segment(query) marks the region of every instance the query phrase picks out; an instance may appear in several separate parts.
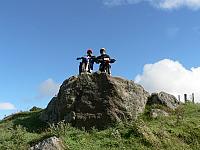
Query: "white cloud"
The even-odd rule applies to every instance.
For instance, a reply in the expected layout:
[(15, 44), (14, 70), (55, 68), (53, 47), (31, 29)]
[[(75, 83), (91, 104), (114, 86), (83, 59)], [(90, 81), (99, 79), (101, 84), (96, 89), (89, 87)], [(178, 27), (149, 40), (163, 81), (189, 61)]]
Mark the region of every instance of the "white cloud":
[(195, 10), (200, 9), (200, 0), (103, 0), (103, 3), (108, 6), (112, 6), (128, 4), (135, 4), (141, 2), (147, 2), (153, 6), (158, 7), (156, 8), (167, 9), (175, 9), (183, 7), (185, 7)]
[(60, 84), (59, 84), (54, 81), (52, 81), (54, 80), (50, 78), (46, 80), (40, 84), (38, 92), (39, 92), (37, 98), (41, 98), (40, 99), (42, 98), (49, 97), (53, 96), (57, 94), (59, 90)]
[(194, 9), (199, 9), (200, 7), (200, 0), (162, 0), (162, 2), (160, 2), (158, 6), (161, 8), (167, 9), (171, 9), (183, 7), (187, 7), (196, 10)]
[(14, 105), (8, 102), (3, 102), (5, 103), (0, 103), (0, 110), (12, 110), (16, 109)]
[(196, 68), (186, 69), (182, 64), (177, 61), (174, 61), (169, 59), (165, 59), (152, 64), (147, 64), (144, 66), (142, 75), (137, 75), (134, 81), (144, 86), (145, 89), (150, 92), (157, 92), (164, 91), (172, 94), (176, 96), (181, 95), (181, 96), (183, 100), (183, 94), (187, 94), (190, 95), (195, 92), (195, 100), (199, 102), (200, 102), (200, 67)]

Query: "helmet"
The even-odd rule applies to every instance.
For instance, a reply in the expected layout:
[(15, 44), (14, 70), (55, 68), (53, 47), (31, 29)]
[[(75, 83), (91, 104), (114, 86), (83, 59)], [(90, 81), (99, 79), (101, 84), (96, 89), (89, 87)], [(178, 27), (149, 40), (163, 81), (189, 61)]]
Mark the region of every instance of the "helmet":
[(90, 49), (88, 49), (87, 52), (87, 54), (92, 54), (94, 52)]
[(101, 55), (103, 52), (106, 52), (106, 49), (105, 48), (101, 48), (100, 51)]

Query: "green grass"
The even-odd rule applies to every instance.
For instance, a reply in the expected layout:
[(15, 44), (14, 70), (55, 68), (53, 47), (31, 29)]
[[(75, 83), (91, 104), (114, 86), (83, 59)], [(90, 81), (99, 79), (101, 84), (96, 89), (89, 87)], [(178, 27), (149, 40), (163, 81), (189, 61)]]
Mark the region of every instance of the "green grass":
[[(54, 135), (61, 138), (66, 148), (73, 150), (120, 150), (153, 150), (157, 149), (162, 150), (162, 149), (171, 150), (185, 150), (183, 149), (191, 150), (195, 150), (199, 149), (200, 145), (200, 105), (188, 103), (189, 104), (181, 105), (176, 111), (172, 111), (162, 106), (147, 106), (145, 113), (140, 116), (136, 122), (131, 122), (123, 124), (118, 124), (114, 127), (99, 131), (95, 129), (88, 131), (77, 129), (72, 127), (68, 124), (61, 122), (58, 124), (49, 126), (38, 119), (39, 114), (40, 115), (41, 111), (23, 112), (13, 115), (2, 121), (0, 121), (0, 150), (6, 150), (19, 149), (21, 150), (29, 148), (32, 145), (43, 139)], [(168, 117), (160, 117), (156, 119), (151, 119), (148, 112), (149, 112), (151, 108), (161, 108), (170, 113), (171, 115)]]

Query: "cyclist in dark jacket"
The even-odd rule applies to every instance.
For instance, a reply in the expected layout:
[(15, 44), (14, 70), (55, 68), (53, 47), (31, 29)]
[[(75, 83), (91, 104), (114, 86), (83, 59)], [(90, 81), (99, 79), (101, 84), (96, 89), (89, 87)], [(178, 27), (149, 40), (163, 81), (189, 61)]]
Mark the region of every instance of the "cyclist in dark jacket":
[(100, 51), (100, 53), (101, 55), (97, 57), (97, 61), (98, 59), (109, 58), (110, 60), (110, 56), (107, 54), (106, 53), (106, 49), (105, 48), (101, 48)]
[[(106, 73), (111, 74), (110, 69), (111, 67), (109, 63), (110, 63), (110, 57), (107, 53), (106, 55), (106, 49), (105, 48), (101, 48), (100, 50), (100, 54), (102, 54), (96, 58), (96, 63), (100, 63), (99, 70), (99, 71), (104, 72), (105, 72), (105, 67), (109, 67), (108, 70), (108, 72)], [(107, 65), (109, 66), (106, 66)]]

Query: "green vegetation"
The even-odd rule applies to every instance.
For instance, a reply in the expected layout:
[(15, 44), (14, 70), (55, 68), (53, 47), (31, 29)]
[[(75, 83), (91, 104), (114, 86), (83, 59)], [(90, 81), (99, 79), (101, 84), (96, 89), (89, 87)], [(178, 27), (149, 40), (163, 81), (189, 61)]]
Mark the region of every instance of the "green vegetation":
[[(24, 112), (18, 113), (7, 118), (0, 122), (0, 150), (12, 150), (19, 149), (21, 150), (26, 149), (35, 143), (43, 139), (54, 135), (61, 138), (68, 149), (75, 150), (100, 150), (105, 149), (116, 150), (114, 149), (123, 150), (148, 150), (163, 149), (172, 150), (195, 149), (193, 150), (199, 149), (200, 145), (200, 104), (195, 104), (187, 103), (189, 104), (182, 105), (175, 111), (171, 111), (167, 109), (160, 106), (148, 106), (144, 114), (140, 116), (136, 122), (121, 124), (116, 125), (116, 126), (102, 131), (98, 131), (94, 129), (90, 131), (81, 130), (74, 128), (69, 125), (62, 122), (56, 125), (49, 126), (46, 124), (39, 121), (38, 117), (42, 110), (38, 110), (29, 112)], [(157, 107), (161, 108), (171, 113), (170, 117), (160, 117), (156, 119), (151, 119), (148, 113), (150, 109)]]

